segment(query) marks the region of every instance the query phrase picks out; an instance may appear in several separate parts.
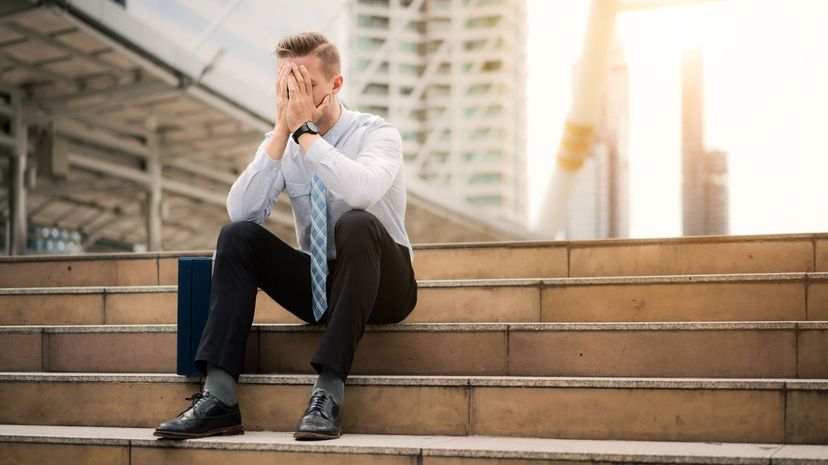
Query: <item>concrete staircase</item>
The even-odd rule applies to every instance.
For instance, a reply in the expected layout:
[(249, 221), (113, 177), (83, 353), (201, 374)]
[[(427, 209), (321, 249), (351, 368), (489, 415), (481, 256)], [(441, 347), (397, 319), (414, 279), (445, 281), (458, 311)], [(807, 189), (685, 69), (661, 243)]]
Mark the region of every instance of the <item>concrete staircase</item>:
[(303, 411), (316, 375), (309, 363), (324, 328), (299, 321), (260, 291), (239, 393), (247, 435), (176, 442), (154, 440), (151, 428), (182, 410), (203, 379), (174, 375), (177, 256), (209, 255), (213, 252), (0, 257), (0, 463), (321, 463), (461, 465), (555, 463), (828, 463), (828, 233), (637, 240), (427, 245), (415, 247), (415, 268), (420, 287), (418, 305), (408, 320), (396, 325), (368, 325), (346, 387), (342, 439), (316, 442), (294, 441), (292, 431)]

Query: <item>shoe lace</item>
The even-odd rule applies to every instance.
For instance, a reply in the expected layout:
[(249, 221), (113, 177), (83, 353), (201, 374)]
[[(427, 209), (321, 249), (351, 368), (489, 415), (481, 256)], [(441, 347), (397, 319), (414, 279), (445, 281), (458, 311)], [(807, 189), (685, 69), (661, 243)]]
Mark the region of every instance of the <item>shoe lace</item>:
[(185, 400), (193, 401), (192, 402), (191, 406), (186, 408), (177, 415), (180, 416), (189, 410), (195, 408), (198, 403), (205, 398), (205, 394), (202, 392), (198, 392), (189, 397), (185, 397)]
[(326, 392), (320, 389), (311, 397), (309, 408), (308, 406), (308, 411), (317, 410), (324, 413), (324, 406), (326, 402), (330, 397)]

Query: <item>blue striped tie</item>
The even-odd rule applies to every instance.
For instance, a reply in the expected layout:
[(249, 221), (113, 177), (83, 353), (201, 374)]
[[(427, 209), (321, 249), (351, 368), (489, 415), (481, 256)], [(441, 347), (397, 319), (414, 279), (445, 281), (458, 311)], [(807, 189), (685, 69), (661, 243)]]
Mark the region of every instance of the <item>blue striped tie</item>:
[(310, 233), (311, 259), (311, 270), (313, 301), (313, 310), (316, 321), (320, 321), (327, 308), (326, 291), (326, 277), (328, 273), (327, 262), (327, 218), (326, 187), (318, 175), (313, 174), (311, 190), (311, 229)]

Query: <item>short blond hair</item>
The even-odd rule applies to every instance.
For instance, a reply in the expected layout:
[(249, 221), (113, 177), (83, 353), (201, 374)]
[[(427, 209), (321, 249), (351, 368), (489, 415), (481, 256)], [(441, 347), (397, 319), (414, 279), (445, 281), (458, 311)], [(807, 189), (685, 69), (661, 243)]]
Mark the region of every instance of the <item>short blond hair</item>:
[(328, 79), (340, 73), (341, 66), (339, 53), (337, 47), (326, 38), (323, 34), (316, 32), (304, 32), (286, 36), (279, 41), (273, 53), (280, 59), (288, 57), (302, 57), (311, 55), (315, 55), (320, 58), (322, 69)]

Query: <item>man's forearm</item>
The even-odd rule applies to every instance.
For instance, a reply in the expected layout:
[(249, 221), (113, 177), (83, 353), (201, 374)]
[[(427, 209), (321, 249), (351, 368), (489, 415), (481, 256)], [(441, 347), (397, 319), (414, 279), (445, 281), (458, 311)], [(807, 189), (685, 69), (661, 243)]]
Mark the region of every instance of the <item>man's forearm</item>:
[(302, 150), (307, 151), (310, 147), (316, 140), (321, 138), (321, 136), (317, 134), (305, 133), (300, 135), (298, 139), (299, 145), (304, 149)]
[(264, 147), (267, 155), (276, 160), (281, 160), (288, 141), (289, 133), (283, 133), (276, 131), (274, 131)]

